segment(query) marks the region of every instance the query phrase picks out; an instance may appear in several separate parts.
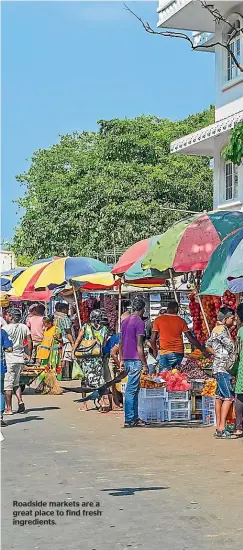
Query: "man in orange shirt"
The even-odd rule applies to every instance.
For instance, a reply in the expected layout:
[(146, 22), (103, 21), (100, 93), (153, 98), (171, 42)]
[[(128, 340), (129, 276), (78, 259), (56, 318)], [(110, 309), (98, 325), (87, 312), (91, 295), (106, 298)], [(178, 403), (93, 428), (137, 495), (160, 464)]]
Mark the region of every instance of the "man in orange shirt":
[(178, 303), (175, 301), (171, 301), (168, 305), (167, 312), (156, 318), (154, 322), (151, 343), (154, 357), (157, 357), (157, 349), (156, 342), (159, 334), (160, 349), (159, 372), (166, 370), (171, 370), (181, 363), (184, 356), (184, 351), (183, 332), (191, 344), (192, 345), (199, 349), (208, 357), (210, 356), (203, 345), (202, 346), (190, 331), (185, 321), (178, 314)]

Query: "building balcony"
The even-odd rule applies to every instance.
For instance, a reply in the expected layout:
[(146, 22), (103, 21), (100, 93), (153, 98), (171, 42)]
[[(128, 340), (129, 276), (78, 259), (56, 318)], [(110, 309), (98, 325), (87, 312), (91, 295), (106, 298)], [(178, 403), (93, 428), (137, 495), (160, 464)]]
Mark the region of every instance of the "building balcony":
[[(158, 17), (159, 15), (158, 27), (163, 27), (181, 30), (189, 30), (205, 31), (213, 34), (215, 30), (215, 22), (213, 17), (208, 10), (202, 7), (200, 0), (159, 0)], [(234, 11), (235, 6), (239, 5), (239, 1), (229, 0), (217, 0), (215, 7), (219, 10), (219, 11), (224, 17), (230, 11)]]
[(207, 156), (214, 157), (214, 140), (222, 134), (229, 135), (231, 130), (237, 122), (243, 121), (243, 110), (230, 116), (191, 134), (185, 136), (171, 143), (171, 153), (178, 153), (192, 155)]

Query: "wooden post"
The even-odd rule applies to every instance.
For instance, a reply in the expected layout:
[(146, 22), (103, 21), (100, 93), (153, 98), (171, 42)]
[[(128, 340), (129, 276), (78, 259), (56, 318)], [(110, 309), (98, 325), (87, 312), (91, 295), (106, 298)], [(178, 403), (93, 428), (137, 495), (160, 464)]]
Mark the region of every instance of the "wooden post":
[(204, 310), (203, 305), (201, 299), (201, 298), (198, 293), (197, 296), (198, 300), (201, 310), (204, 320), (209, 336), (210, 334), (210, 330), (208, 322), (205, 311)]
[(122, 282), (120, 277), (119, 281), (118, 294), (118, 331), (120, 334), (121, 326), (121, 310), (122, 292)]
[(75, 302), (78, 318), (79, 324), (80, 330), (81, 328), (81, 324), (82, 326), (80, 312), (79, 310), (77, 296), (76, 291), (74, 285), (73, 288)]
[(177, 303), (178, 303), (178, 299), (176, 291), (175, 283), (174, 281), (172, 269), (169, 269), (170, 276), (173, 290), (174, 292), (174, 296)]

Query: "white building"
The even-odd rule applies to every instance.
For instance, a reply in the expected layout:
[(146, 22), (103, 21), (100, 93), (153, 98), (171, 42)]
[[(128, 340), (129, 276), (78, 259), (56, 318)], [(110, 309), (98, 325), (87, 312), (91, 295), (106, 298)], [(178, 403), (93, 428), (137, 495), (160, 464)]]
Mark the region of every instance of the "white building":
[[(229, 162), (225, 162), (221, 154), (222, 150), (228, 143), (231, 130), (236, 122), (243, 120), (243, 74), (236, 66), (226, 49), (219, 45), (202, 51), (208, 51), (215, 52), (215, 83), (216, 87), (215, 102), (215, 123), (192, 134), (183, 137), (171, 143), (171, 152), (192, 155), (203, 155), (214, 158), (214, 208), (222, 209), (243, 210), (243, 164), (238, 167)], [(183, 31), (198, 31), (193, 33), (195, 43), (210, 45), (218, 41), (225, 42), (232, 32), (230, 25), (225, 22), (215, 22), (214, 18), (201, 4), (200, 0), (159, 0), (159, 6), (158, 10), (159, 18), (158, 26)], [(230, 24), (234, 24), (238, 28), (243, 29), (243, 2), (230, 0), (206, 2), (217, 9), (220, 13)], [(243, 67), (243, 32), (238, 32), (231, 41), (231, 48)]]

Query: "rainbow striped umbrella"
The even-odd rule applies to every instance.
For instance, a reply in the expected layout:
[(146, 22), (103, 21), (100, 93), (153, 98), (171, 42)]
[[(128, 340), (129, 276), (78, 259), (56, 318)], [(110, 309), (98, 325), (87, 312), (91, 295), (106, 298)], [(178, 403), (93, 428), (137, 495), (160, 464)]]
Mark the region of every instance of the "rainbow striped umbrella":
[(38, 262), (26, 269), (24, 273), (19, 276), (17, 280), (12, 283), (17, 295), (22, 296), (27, 291), (34, 291), (35, 289), (46, 288), (52, 289), (65, 283), (66, 283), (73, 277), (104, 271), (109, 271), (109, 267), (104, 263), (92, 258), (82, 257), (66, 257), (50, 260), (52, 261), (44, 260), (38, 264)]

